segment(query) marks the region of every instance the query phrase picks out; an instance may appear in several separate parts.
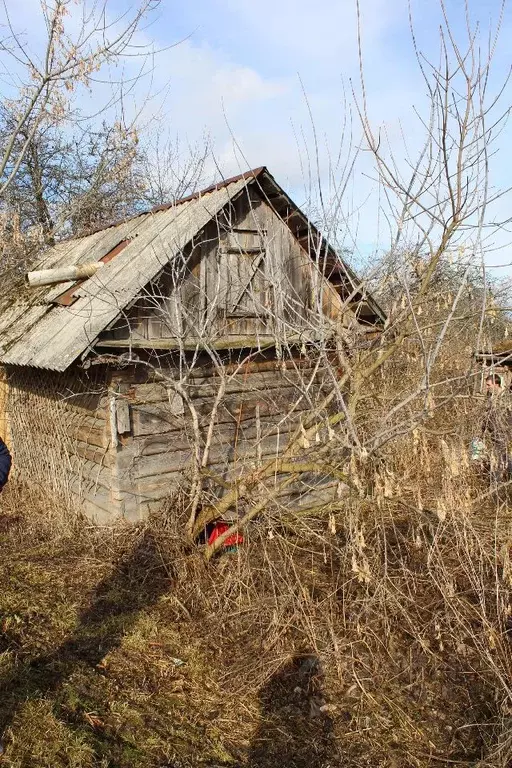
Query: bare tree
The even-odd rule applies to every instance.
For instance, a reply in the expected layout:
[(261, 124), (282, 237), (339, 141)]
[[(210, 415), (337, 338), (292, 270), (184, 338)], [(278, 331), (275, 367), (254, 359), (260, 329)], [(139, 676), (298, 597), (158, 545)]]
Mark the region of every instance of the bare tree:
[(144, 197), (148, 204), (155, 205), (173, 202), (195, 192), (202, 187), (206, 187), (213, 179), (213, 173), (209, 172), (208, 165), (211, 159), (211, 146), (210, 139), (206, 134), (202, 140), (192, 145), (183, 144), (178, 137), (167, 136), (163, 138), (156, 124), (144, 144), (143, 151), (144, 155), (143, 166), (146, 187)]
[[(129, 13), (113, 16), (108, 0), (89, 7), (83, 1), (76, 4), (68, 0), (41, 1), (41, 22), (47, 32), (43, 52), (34, 52), (29, 49), (21, 34), (12, 24), (6, 3), (3, 8), (7, 33), (0, 43), (0, 58), (6, 71), (11, 72), (11, 86), (3, 95), (3, 106), (9, 113), (10, 129), (4, 133), (0, 153), (0, 197), (4, 196), (30, 150), (37, 133), (48, 126), (60, 125), (70, 115), (74, 96), (83, 88), (92, 88), (99, 72), (119, 62), (126, 56), (136, 56), (143, 60), (151, 53), (150, 48), (136, 46), (136, 35), (143, 22), (158, 6), (158, 0), (144, 0)], [(122, 83), (118, 83), (118, 87), (98, 112), (119, 101), (123, 92)]]
[[(507, 113), (487, 91), (493, 55), (493, 42), (484, 58), (480, 54), (475, 31), (468, 27), (466, 46), (462, 51), (444, 14), (444, 27), (440, 39), (440, 66), (417, 55), (429, 97), (429, 115), (423, 124), (423, 142), (414, 161), (401, 161), (386, 146), (382, 137), (372, 128), (367, 109), (363, 67), (361, 100), (357, 102), (364, 138), (374, 160), (376, 176), (386, 203), (386, 215), (393, 224), (390, 254), (398, 269), (394, 299), (381, 336), (369, 341), (353, 322), (324, 326), (324, 286), (318, 281), (306, 329), (295, 327), (289, 310), (275, 303), (271, 322), (280, 354), (293, 359), (291, 339), (300, 331), (307, 333), (309, 359), (317, 361), (325, 384), (315, 388), (308, 376), (294, 382), (298, 396), (289, 409), (287, 438), (275, 455), (240, 473), (212, 503), (198, 503), (197, 492), (215, 431), (215, 408), (205, 443), (196, 429), (195, 478), (189, 533), (195, 538), (207, 523), (237, 509), (239, 517), (208, 551), (209, 557), (232, 534), (274, 505), (289, 485), (312, 474), (330, 475), (351, 492), (370, 494), (371, 484), (362, 486), (352, 462), (381, 462), (389, 445), (435, 418), (435, 414), (472, 389), (472, 351), (479, 345), (490, 314), (486, 281), (475, 277), (483, 251), (483, 233), (488, 210), (498, 193), (488, 194), (489, 157), (496, 128)], [(196, 366), (199, 350), (209, 350), (216, 367), (222, 370), (208, 324), (191, 326), (184, 320), (181, 335), (183, 378), (178, 387), (186, 402), (186, 365)], [(404, 370), (404, 349), (415, 362), (407, 370), (407, 378), (386, 396), (384, 411), (378, 385), (384, 376), (393, 377)], [(340, 313), (348, 314), (372, 284), (372, 274), (349, 290)], [(309, 250), (321, 273), (328, 273), (325, 241), (311, 237)], [(465, 328), (465, 357), (447, 358), (449, 342), (461, 336), (461, 323)], [(221, 372), (217, 401), (221, 404), (230, 380)], [(157, 291), (151, 297), (154, 308), (165, 313), (164, 296)], [(309, 411), (296, 421), (297, 402), (309, 402)], [(333, 220), (325, 199), (319, 208), (328, 223)], [(224, 304), (222, 283), (213, 304)], [(180, 305), (177, 317), (186, 318), (187, 306)], [(190, 342), (197, 341), (197, 354), (190, 356)], [(178, 303), (180, 277), (173, 281)], [(176, 329), (176, 318), (168, 316), (168, 326)], [(347, 174), (353, 173), (353, 163), (345, 164)], [(346, 177), (339, 181), (340, 192), (346, 187)], [(335, 194), (334, 205), (339, 208), (340, 194)], [(197, 425), (201, 421), (196, 413), (191, 420)], [(208, 296), (208, 313), (214, 309)], [(169, 386), (178, 386), (171, 376)], [(449, 270), (455, 256), (456, 267)]]

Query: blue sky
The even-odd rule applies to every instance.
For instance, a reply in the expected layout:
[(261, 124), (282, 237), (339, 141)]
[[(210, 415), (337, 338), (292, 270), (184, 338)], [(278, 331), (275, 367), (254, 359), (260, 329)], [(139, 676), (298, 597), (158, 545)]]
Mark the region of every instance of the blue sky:
[[(184, 40), (158, 56), (150, 89), (158, 95), (143, 107), (144, 120), (158, 115), (158, 132), (178, 136), (183, 146), (201, 141), (206, 132), (211, 139), (215, 164), (226, 177), (252, 166), (266, 165), (299, 204), (307, 203), (316, 187), (311, 188), (309, 170), (315, 167), (314, 131), (317, 137), (319, 170), (326, 199), (332, 192), (329, 176), (338, 183), (349, 146), (361, 146), (361, 132), (353, 105), (352, 88), (360, 96), (355, 0), (164, 0), (144, 36), (162, 47)], [(361, 0), (364, 62), (369, 111), (374, 127), (384, 126), (396, 156), (405, 163), (404, 136), (414, 154), (423, 132), (414, 110), (424, 114), (427, 106), (426, 91), (415, 60), (409, 27), (407, 0)], [(348, 231), (346, 246), (364, 254), (389, 245), (389, 234), (378, 213), (380, 198), (372, 176), (370, 158), (362, 152), (346, 189), (343, 209)], [(418, 44), (427, 57), (437, 58), (440, 9), (437, 0), (410, 0)], [(511, 64), (511, 10), (506, 10), (493, 72), (497, 88)], [(512, 165), (509, 159), (510, 130), (506, 129), (498, 142), (499, 153), (492, 161), (492, 182), (495, 186), (510, 184)], [(471, 19), (480, 22), (484, 44), (488, 28), (495, 28), (500, 12), (500, 0), (469, 0)], [(12, 11), (28, 38), (37, 41), (37, 0), (18, 0)], [(455, 35), (462, 39), (464, 31), (464, 5), (462, 0), (447, 0), (446, 5)], [(487, 257), (489, 264), (507, 261), (505, 253), (492, 252)], [(136, 91), (135, 106), (143, 104), (148, 81)], [(109, 0), (111, 10), (131, 7), (127, 0)], [(508, 246), (508, 235), (501, 232), (497, 244)], [(508, 86), (502, 104), (512, 100)], [(506, 200), (501, 205), (502, 212), (512, 208)]]
[[(314, 165), (312, 120), (319, 145), (320, 167), (324, 187), (329, 188), (328, 169), (340, 151), (343, 157), (349, 142), (342, 139), (343, 129), (353, 134), (352, 144), (359, 144), (360, 130), (352, 102), (352, 88), (360, 96), (359, 66), (355, 0), (215, 0), (198, 0), (186, 3), (164, 0), (158, 30), (165, 40), (190, 35), (188, 40), (168, 55), (178, 63), (179, 76), (170, 79), (169, 119), (179, 132), (190, 136), (200, 125), (211, 133), (219, 166), (227, 176), (248, 166), (267, 165), (301, 203), (311, 195), (305, 168)], [(413, 154), (424, 132), (414, 110), (425, 116), (427, 107), (426, 90), (415, 59), (411, 37), (407, 0), (361, 0), (363, 56), (369, 111), (374, 126), (384, 126), (397, 158), (405, 157), (404, 136)], [(361, 154), (346, 192), (345, 208), (352, 232), (345, 244), (366, 254), (374, 248), (385, 248), (390, 239), (386, 228), (378, 224), (378, 193), (368, 178), (372, 173), (368, 159)], [(411, 0), (411, 10), (418, 46), (424, 55), (437, 61), (439, 46), (440, 5), (434, 0)], [(486, 45), (488, 31), (496, 28), (502, 8), (497, 0), (468, 0), (471, 23), (480, 23), (482, 47)], [(503, 18), (493, 75), (498, 90), (511, 64), (511, 11), (507, 9)], [(494, 186), (510, 184), (509, 133), (506, 129), (497, 145), (500, 153), (493, 159), (491, 180)], [(465, 40), (465, 6), (461, 0), (447, 0), (446, 7), (456, 39)], [(502, 252), (490, 252), (486, 258), (490, 264), (511, 260)], [(502, 231), (495, 244), (508, 246), (508, 235)], [(502, 101), (504, 107), (511, 101), (511, 90), (507, 88)]]

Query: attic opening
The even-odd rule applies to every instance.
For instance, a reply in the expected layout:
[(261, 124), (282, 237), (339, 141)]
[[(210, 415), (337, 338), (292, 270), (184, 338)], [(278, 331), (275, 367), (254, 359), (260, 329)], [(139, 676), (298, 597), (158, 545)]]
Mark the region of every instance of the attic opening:
[(260, 318), (266, 314), (268, 305), (267, 251), (265, 230), (240, 229), (232, 228), (221, 237), (217, 253), (217, 273), (214, 279), (218, 280), (217, 301), (218, 311), (227, 323), (240, 318)]
[[(88, 278), (86, 278), (76, 282), (69, 288), (54, 299), (51, 303), (63, 306), (71, 306), (77, 301), (79, 297), (77, 294), (78, 289), (86, 282)], [(131, 239), (126, 239), (121, 241), (106, 254), (97, 261), (105, 264), (114, 259), (131, 241)]]

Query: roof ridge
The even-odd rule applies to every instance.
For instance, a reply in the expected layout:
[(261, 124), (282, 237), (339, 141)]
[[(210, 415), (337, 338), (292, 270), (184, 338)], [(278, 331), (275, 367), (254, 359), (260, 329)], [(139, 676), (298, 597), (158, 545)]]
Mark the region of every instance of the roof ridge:
[(73, 240), (80, 240), (111, 228), (114, 228), (142, 216), (154, 214), (180, 205), (227, 186), (238, 181), (248, 179), (256, 179), (264, 172), (268, 172), (267, 166), (259, 166), (259, 167), (245, 171), (244, 172), (212, 184), (205, 188), (177, 200), (168, 203), (160, 204), (151, 208), (115, 221), (109, 224), (102, 225), (91, 229), (79, 235), (73, 235), (56, 242), (55, 245)]

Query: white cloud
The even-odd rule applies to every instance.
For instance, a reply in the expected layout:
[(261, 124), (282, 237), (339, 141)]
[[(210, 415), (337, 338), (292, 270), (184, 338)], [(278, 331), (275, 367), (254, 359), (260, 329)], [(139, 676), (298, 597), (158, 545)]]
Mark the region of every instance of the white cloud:
[(233, 105), (239, 103), (254, 103), (267, 100), (283, 94), (286, 89), (284, 85), (277, 82), (266, 81), (255, 71), (246, 67), (221, 67), (213, 74), (211, 83), (213, 87), (215, 95), (218, 100), (226, 100)]

